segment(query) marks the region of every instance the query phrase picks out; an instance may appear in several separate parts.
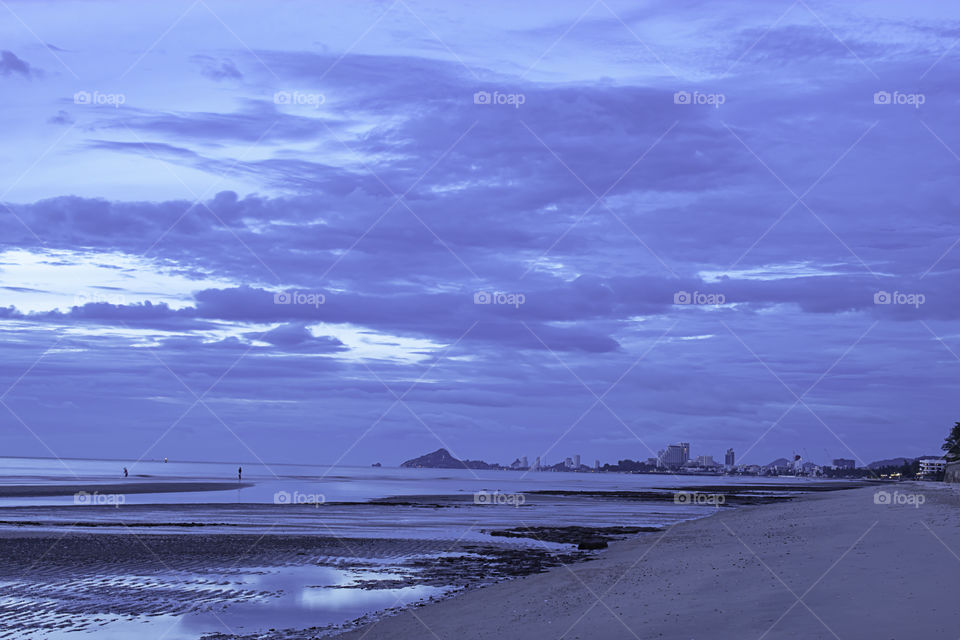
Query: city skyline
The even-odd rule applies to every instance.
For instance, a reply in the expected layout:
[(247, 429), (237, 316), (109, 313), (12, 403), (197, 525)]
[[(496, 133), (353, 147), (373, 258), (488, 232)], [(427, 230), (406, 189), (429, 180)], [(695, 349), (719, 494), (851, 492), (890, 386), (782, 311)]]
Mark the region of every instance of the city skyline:
[[(667, 445), (665, 449), (658, 450), (655, 456), (628, 456), (605, 462), (598, 458), (592, 467), (583, 463), (581, 454), (567, 455), (563, 453), (556, 453), (557, 462), (551, 462), (550, 457), (542, 455), (535, 456), (531, 465), (527, 455), (515, 456), (513, 462), (507, 463), (495, 459), (489, 460), (466, 460), (498, 465), (502, 468), (534, 471), (541, 470), (553, 470), (559, 466), (572, 469), (600, 470), (605, 465), (615, 466), (618, 462), (628, 461), (653, 465), (663, 470), (680, 469), (691, 464), (700, 467), (712, 467), (728, 470), (749, 467), (771, 467), (780, 461), (786, 460), (791, 466), (812, 465), (825, 468), (842, 469), (865, 468), (875, 463), (901, 459), (921, 460), (946, 458), (944, 453), (929, 453), (914, 457), (906, 456), (895, 456), (867, 461), (856, 460), (842, 457), (832, 459), (826, 451), (823, 459), (795, 452), (781, 455), (767, 462), (740, 459), (732, 447), (726, 449), (721, 464), (719, 456), (714, 460), (714, 454), (697, 452), (689, 442), (680, 442)], [(437, 452), (443, 451), (451, 455), (446, 449), (442, 448)], [(671, 453), (676, 453), (676, 457), (672, 457)]]

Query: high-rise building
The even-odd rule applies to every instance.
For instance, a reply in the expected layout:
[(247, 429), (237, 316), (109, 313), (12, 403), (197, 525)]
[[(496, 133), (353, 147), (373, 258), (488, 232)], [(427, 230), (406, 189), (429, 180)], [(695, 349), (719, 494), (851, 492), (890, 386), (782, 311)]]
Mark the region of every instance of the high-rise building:
[(536, 459), (535, 466), (535, 470), (539, 471), (541, 468), (541, 460), (540, 456), (537, 456)]
[(689, 459), (684, 456), (684, 449), (682, 445), (669, 445), (662, 457), (663, 465), (670, 467), (680, 467)]
[(690, 444), (685, 442), (681, 442), (680, 445), (683, 451), (683, 462), (685, 463), (690, 460)]
[(725, 464), (727, 467), (731, 467), (735, 466), (735, 454), (733, 448), (728, 448), (725, 455)]
[(581, 458), (579, 454), (573, 456), (573, 466), (575, 469), (579, 469), (581, 465)]
[(528, 458), (524, 455), (521, 459), (521, 466), (524, 468), (529, 468)]
[(566, 457), (564, 463), (564, 467), (569, 469), (573, 467), (573, 461), (570, 457)]
[(600, 462), (598, 458), (596, 461), (595, 459), (595, 465), (594, 469), (597, 470), (601, 469), (600, 468)]
[(833, 467), (841, 470), (852, 469), (856, 469), (856, 460), (844, 459), (833, 459)]

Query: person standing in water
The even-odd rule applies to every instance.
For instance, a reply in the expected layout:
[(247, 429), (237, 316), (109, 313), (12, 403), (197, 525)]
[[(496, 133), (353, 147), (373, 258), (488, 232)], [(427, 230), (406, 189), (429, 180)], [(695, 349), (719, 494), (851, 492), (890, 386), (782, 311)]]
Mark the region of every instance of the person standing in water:
[(125, 479), (126, 478), (128, 477), (128, 470), (125, 466), (123, 469), (123, 473)]
[(238, 467), (238, 482), (242, 480), (242, 467)]

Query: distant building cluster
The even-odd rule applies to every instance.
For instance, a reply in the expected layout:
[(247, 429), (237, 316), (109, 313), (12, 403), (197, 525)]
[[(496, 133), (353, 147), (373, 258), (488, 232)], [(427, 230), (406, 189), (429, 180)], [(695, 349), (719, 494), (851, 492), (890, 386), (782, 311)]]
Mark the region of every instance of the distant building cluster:
[(526, 456), (521, 457), (516, 459), (508, 468), (515, 470), (544, 471), (583, 471), (600, 470), (600, 462), (596, 459), (594, 468), (590, 469), (581, 463), (581, 457), (578, 453), (569, 457), (564, 458), (563, 461), (550, 465), (542, 461), (540, 456), (536, 457), (533, 465), (530, 465)]
[(712, 455), (700, 455), (695, 458), (691, 457), (690, 442), (681, 442), (677, 444), (671, 444), (664, 450), (659, 451), (656, 458), (649, 458), (647, 462), (658, 469), (671, 471), (700, 472), (708, 472), (731, 471), (735, 466), (735, 453), (731, 447), (726, 451), (722, 465), (714, 459)]
[(638, 460), (624, 459), (615, 464), (601, 464), (600, 460), (595, 460), (592, 467), (582, 464), (580, 454), (574, 454), (550, 465), (538, 455), (531, 465), (526, 456), (518, 457), (507, 469), (529, 471), (668, 473), (719, 475), (723, 474), (769, 476), (840, 477), (857, 477), (871, 473), (871, 469), (884, 469), (882, 477), (900, 478), (899, 466), (912, 461), (919, 466), (915, 476), (924, 479), (940, 479), (949, 471), (951, 478), (960, 481), (960, 461), (948, 470), (948, 461), (942, 457), (930, 456), (914, 459), (899, 458), (858, 466), (856, 459), (834, 458), (831, 465), (820, 465), (810, 461), (805, 461), (801, 455), (794, 454), (789, 458), (779, 458), (765, 465), (751, 464), (738, 464), (734, 448), (727, 448), (722, 463), (708, 454), (692, 455), (690, 442), (678, 442), (658, 451), (657, 456)]
[(711, 455), (703, 454), (692, 456), (690, 442), (679, 442), (659, 451), (657, 456), (639, 460), (622, 459), (613, 464), (595, 460), (592, 467), (583, 464), (578, 453), (550, 465), (538, 455), (532, 465), (526, 456), (518, 457), (508, 466), (476, 460), (457, 460), (445, 448), (404, 462), (401, 466), (413, 468), (437, 468), (532, 471), (575, 472), (600, 472), (769, 476), (851, 478), (873, 477), (878, 479), (899, 480), (910, 478), (938, 481), (960, 482), (960, 456), (924, 456), (917, 458), (896, 458), (858, 464), (856, 459), (834, 458), (831, 465), (818, 465), (795, 453), (791, 458), (779, 458), (766, 465), (738, 464), (734, 448), (727, 448), (722, 464)]
[[(680, 443), (668, 445), (666, 449), (659, 451), (657, 457), (648, 459), (647, 464), (653, 466), (658, 470), (674, 473), (731, 473), (747, 475), (766, 475), (819, 476), (823, 475), (824, 467), (811, 462), (805, 462), (800, 455), (794, 455), (792, 459), (780, 458), (766, 465), (737, 465), (734, 448), (728, 448), (725, 453), (722, 464), (714, 459), (712, 455), (703, 455), (691, 456), (691, 445), (687, 442)], [(849, 462), (855, 466), (854, 461)]]
[[(803, 461), (800, 456), (794, 456), (793, 461), (782, 458), (767, 465), (737, 465), (734, 448), (727, 448), (721, 464), (710, 455), (691, 456), (691, 444), (687, 442), (679, 442), (659, 451), (656, 457), (650, 457), (643, 461), (622, 460), (616, 465), (602, 464), (596, 459), (592, 468), (582, 464), (580, 455), (576, 454), (565, 458), (560, 462), (549, 464), (538, 456), (531, 466), (526, 455), (516, 459), (508, 468), (516, 470), (533, 471), (567, 471), (584, 472), (611, 471), (709, 474), (780, 475), (795, 475), (818, 476), (823, 475), (823, 468), (813, 463)], [(855, 467), (854, 461), (834, 460), (834, 466), (840, 468), (848, 462)]]

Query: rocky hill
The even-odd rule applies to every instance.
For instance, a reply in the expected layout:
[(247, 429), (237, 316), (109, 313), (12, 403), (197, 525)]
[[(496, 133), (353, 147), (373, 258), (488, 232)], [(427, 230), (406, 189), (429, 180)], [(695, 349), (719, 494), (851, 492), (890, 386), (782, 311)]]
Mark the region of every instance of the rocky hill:
[(408, 460), (402, 463), (400, 467), (411, 468), (429, 468), (452, 469), (501, 469), (502, 467), (497, 464), (490, 464), (482, 461), (460, 460), (454, 457), (443, 447), (435, 451), (413, 459)]

